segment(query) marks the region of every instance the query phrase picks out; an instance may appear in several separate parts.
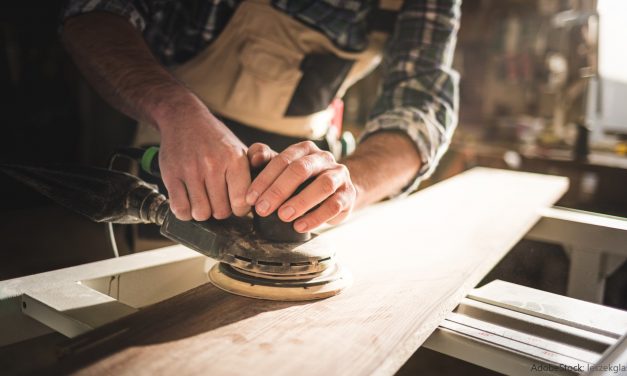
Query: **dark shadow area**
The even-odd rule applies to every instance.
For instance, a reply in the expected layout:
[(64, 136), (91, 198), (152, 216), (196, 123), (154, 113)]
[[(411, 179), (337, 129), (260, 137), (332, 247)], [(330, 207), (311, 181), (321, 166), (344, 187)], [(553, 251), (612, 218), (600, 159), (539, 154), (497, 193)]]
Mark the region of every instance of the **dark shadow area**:
[(515, 245), (512, 249), (490, 272), (480, 283), (478, 287), (497, 279), (565, 296), (568, 277), (568, 268), (569, 260), (561, 246), (524, 239)]
[(52, 333), (31, 339), (6, 346), (0, 347), (0, 365), (3, 375), (22, 375), (32, 372), (39, 367), (50, 364), (54, 364), (57, 360), (57, 354), (56, 350), (58, 346), (67, 341), (68, 338), (58, 333)]
[[(27, 209), (7, 211), (0, 215), (0, 238), (3, 239), (0, 267), (0, 280), (10, 279), (109, 258), (114, 256), (107, 241), (105, 225), (92, 222), (82, 216), (60, 206), (51, 205)], [(124, 242), (117, 242), (122, 254), (128, 253)], [(123, 239), (123, 228), (119, 227), (115, 229), (119, 239)]]
[(425, 376), (455, 376), (459, 375), (472, 376), (492, 376), (501, 375), (501, 373), (495, 372), (487, 369), (440, 353), (421, 346), (399, 370), (395, 376), (414, 376), (418, 375)]
[(620, 267), (614, 273), (607, 278), (606, 283), (606, 289), (603, 304), (625, 310), (627, 310), (627, 261)]

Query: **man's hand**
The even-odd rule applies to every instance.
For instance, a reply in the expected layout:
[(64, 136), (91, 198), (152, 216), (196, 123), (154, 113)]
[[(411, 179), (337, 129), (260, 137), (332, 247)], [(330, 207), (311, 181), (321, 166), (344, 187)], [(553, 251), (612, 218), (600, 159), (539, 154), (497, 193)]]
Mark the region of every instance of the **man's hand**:
[[(337, 163), (331, 153), (319, 149), (313, 142), (307, 141), (290, 146), (278, 155), (266, 145), (258, 143), (252, 145), (247, 153), (251, 164), (254, 168), (269, 162), (252, 183), (246, 196), (246, 204), (255, 206), (257, 214), (266, 217), (278, 209), (278, 217), (286, 223), (295, 220), (294, 229), (300, 233), (312, 230), (325, 223), (337, 224), (347, 217), (353, 207), (357, 192), (351, 180), (348, 169), (342, 164)], [(298, 194), (290, 198), (299, 186), (314, 176), (313, 181)]]
[(251, 208), (244, 199), (250, 184), (250, 171), (245, 146), (227, 127), (202, 106), (196, 111), (177, 112), (158, 125), (161, 133), (161, 144), (159, 158), (162, 177), (168, 191), (171, 209), (178, 219), (185, 220), (194, 219), (198, 221), (206, 220), (212, 216), (217, 219), (223, 219), (233, 214), (240, 216), (247, 214)]

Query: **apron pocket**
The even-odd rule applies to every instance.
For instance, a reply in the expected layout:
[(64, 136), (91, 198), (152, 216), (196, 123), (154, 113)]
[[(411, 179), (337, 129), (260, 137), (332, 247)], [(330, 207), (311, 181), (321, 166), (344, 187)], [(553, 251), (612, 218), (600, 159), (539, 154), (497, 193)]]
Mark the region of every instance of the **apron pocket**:
[(314, 53), (306, 55), (302, 62), (301, 67), (303, 75), (297, 87), (286, 111), (284, 116), (306, 116), (327, 109), (337, 93), (354, 63), (354, 60), (343, 59), (333, 54), (328, 54)]
[(239, 71), (228, 97), (226, 107), (236, 112), (253, 116), (260, 116), (271, 119), (281, 119), (302, 75), (299, 68), (303, 55), (272, 42), (256, 38), (250, 38), (243, 46), (239, 55)]

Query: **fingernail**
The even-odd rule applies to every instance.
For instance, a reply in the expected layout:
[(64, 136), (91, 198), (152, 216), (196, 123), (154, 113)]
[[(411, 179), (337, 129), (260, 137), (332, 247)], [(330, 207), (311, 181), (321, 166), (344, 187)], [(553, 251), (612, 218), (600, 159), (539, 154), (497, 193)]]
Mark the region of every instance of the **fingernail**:
[(290, 206), (285, 207), (281, 208), (279, 213), (282, 220), (283, 219), (285, 221), (289, 221), (293, 216), (295, 212), (294, 208)]
[(246, 197), (246, 201), (248, 205), (253, 205), (257, 199), (259, 195), (256, 191), (252, 191), (248, 193)]
[(294, 224), (294, 226), (295, 230), (299, 232), (305, 232), (306, 228), (307, 230), (307, 226), (306, 222), (302, 221), (299, 221)]
[(268, 210), (270, 205), (269, 204), (266, 200), (263, 200), (256, 205), (256, 209), (259, 214), (265, 214), (267, 210)]

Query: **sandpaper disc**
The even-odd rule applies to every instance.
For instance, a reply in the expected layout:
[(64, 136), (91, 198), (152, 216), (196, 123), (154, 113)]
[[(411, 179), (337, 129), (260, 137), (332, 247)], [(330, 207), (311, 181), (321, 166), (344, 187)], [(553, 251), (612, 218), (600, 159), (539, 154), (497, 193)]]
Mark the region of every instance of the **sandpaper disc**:
[(260, 299), (284, 301), (302, 301), (323, 299), (337, 294), (352, 283), (352, 276), (348, 270), (337, 264), (333, 265), (323, 272), (311, 276), (303, 275), (296, 279), (292, 278), (282, 278), (272, 279), (246, 272), (225, 263), (217, 263), (209, 270), (209, 278), (215, 286), (225, 291), (238, 295)]

